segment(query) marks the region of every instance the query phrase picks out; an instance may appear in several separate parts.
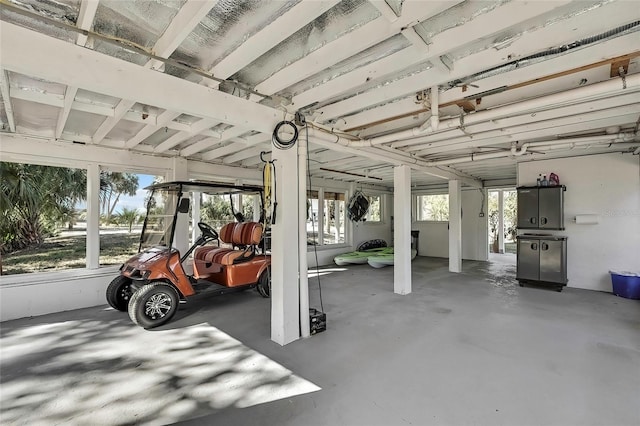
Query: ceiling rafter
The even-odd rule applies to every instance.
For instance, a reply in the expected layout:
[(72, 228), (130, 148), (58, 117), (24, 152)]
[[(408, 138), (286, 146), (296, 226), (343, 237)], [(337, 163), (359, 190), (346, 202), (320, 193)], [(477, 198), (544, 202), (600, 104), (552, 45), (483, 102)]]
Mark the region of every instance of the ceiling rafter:
[(210, 161), (224, 156), (229, 155), (247, 147), (244, 143), (237, 142), (233, 142), (228, 145), (211, 150), (202, 154), (202, 159), (206, 161)]
[[(64, 106), (65, 96), (52, 93), (48, 93), (31, 90), (21, 90), (12, 85), (9, 89), (10, 96), (14, 99), (18, 99), (61, 108)], [(124, 120), (150, 125), (150, 130), (157, 130), (163, 127), (178, 131), (189, 131), (190, 126), (188, 124), (171, 121), (162, 125), (158, 124), (156, 114), (148, 113), (143, 114), (137, 111), (129, 110), (123, 117)], [(114, 117), (114, 107), (92, 103), (77, 99), (73, 101), (72, 110), (110, 117)], [(202, 135), (213, 137), (219, 137), (220, 133), (211, 130), (201, 132)]]
[(221, 143), (220, 138), (213, 138), (209, 137), (202, 140), (196, 142), (180, 150), (180, 156), (184, 157), (188, 157)]
[[(415, 38), (411, 36), (413, 28), (404, 29), (403, 34), (415, 44), (367, 66), (361, 67), (300, 94), (293, 98), (293, 103), (301, 107), (316, 101), (321, 101), (332, 98), (348, 91), (373, 79), (395, 74), (410, 66), (429, 60), (433, 63), (439, 62), (438, 57), (447, 52), (458, 48), (467, 43), (467, 38), (460, 33), (462, 27), (447, 30), (433, 37), (426, 56), (424, 43), (418, 44)], [(469, 23), (474, 25), (474, 37), (480, 38), (490, 36), (540, 14), (541, 14), (568, 2), (564, 0), (560, 2), (522, 3), (517, 2), (509, 3), (476, 18)], [(439, 68), (439, 73), (448, 74)], [(503, 18), (510, 15), (510, 19)], [(515, 23), (513, 17), (517, 17)]]
[[(193, 1), (186, 2), (173, 19), (163, 34), (156, 42), (153, 48), (155, 55), (164, 58), (168, 58), (216, 4), (218, 0), (203, 0)], [(96, 131), (93, 136), (93, 143), (99, 144), (104, 138), (118, 123), (136, 102), (135, 100), (122, 99), (115, 108), (115, 112), (113, 117), (108, 117)], [(143, 67), (152, 69), (162, 65), (158, 60), (151, 59)]]
[[(9, 70), (63, 84), (75, 82), (81, 87), (93, 92), (124, 98), (129, 97), (137, 99), (140, 103), (157, 106), (176, 114), (186, 114), (204, 118), (216, 119), (222, 122), (253, 128), (264, 133), (270, 133), (281, 117), (280, 111), (184, 80), (150, 70), (128, 62), (70, 44), (20, 27), (4, 21), (0, 29), (3, 65)], [(160, 87), (164, 90), (148, 90), (149, 87)], [(42, 66), (42, 60), (47, 60), (47, 67)], [(25, 49), (29, 50), (29, 55), (24, 54)]]
[(164, 126), (171, 122), (176, 118), (181, 115), (179, 112), (176, 112), (167, 110), (157, 116), (155, 125), (148, 125), (141, 129), (138, 133), (128, 140), (127, 140), (125, 144), (126, 148), (130, 149), (140, 144), (141, 142)]
[(189, 131), (179, 132), (159, 144), (153, 151), (157, 153), (162, 153), (176, 146), (194, 136), (195, 136), (219, 123), (219, 121), (214, 119), (203, 118), (192, 124)]
[(227, 164), (231, 164), (237, 162), (253, 157), (258, 156), (266, 148), (263, 146), (253, 146), (255, 147), (248, 148), (234, 153), (223, 158), (223, 163)]
[[(540, 52), (550, 46), (573, 42), (577, 39), (594, 35), (600, 31), (606, 31), (613, 27), (628, 23), (629, 18), (620, 12), (621, 4), (613, 3), (602, 6), (595, 11), (598, 15), (598, 29), (587, 23), (594, 21), (594, 11), (575, 16), (570, 25), (551, 25), (524, 33), (513, 41), (508, 50), (488, 49), (467, 56), (457, 61), (454, 71), (445, 73), (438, 69), (432, 68), (392, 82), (383, 86), (332, 104), (318, 110), (322, 121), (345, 116), (368, 107), (385, 103), (390, 99), (406, 96), (429, 87), (443, 84), (508, 62), (510, 52), (515, 52), (517, 58)], [(629, 46), (633, 46), (635, 38), (633, 33), (608, 41), (620, 47), (615, 54), (602, 50), (603, 58), (628, 53)], [(593, 49), (582, 49), (562, 55), (564, 57), (577, 55)], [(574, 62), (565, 60), (561, 70), (567, 69), (570, 65), (575, 66)], [(342, 129), (355, 127), (342, 121), (337, 127)], [(590, 56), (584, 60), (588, 63), (594, 62), (594, 57)], [(546, 2), (542, 4), (553, 4), (553, 2)], [(531, 3), (537, 7), (538, 3)]]
[(9, 128), (11, 132), (16, 132), (15, 120), (14, 116), (12, 103), (11, 99), (9, 78), (8, 73), (4, 68), (0, 68), (0, 92), (2, 95), (5, 111), (7, 117)]
[[(574, 102), (546, 110), (541, 110), (533, 114), (528, 112), (510, 114), (506, 110), (503, 116), (494, 118), (486, 121), (465, 125), (463, 133), (458, 126), (441, 132), (405, 141), (399, 141), (389, 144), (394, 148), (403, 148), (408, 152), (421, 150), (420, 146), (426, 145), (436, 147), (444, 144), (451, 145), (471, 139), (478, 140), (485, 138), (505, 136), (524, 126), (546, 128), (556, 121), (566, 117), (579, 117), (584, 114), (600, 112), (606, 116), (611, 110), (626, 106), (633, 106), (637, 101), (640, 95), (639, 90), (626, 92), (620, 91), (614, 91), (615, 95), (594, 100), (578, 99)], [(473, 134), (472, 139), (466, 134)]]
[[(78, 90), (77, 86), (71, 85), (66, 87), (62, 108), (58, 116), (55, 132), (56, 139), (60, 138), (63, 132), (75, 99)], [(83, 30), (90, 30), (92, 26), (99, 3), (99, 0), (83, 0), (81, 3), (78, 18), (76, 25)], [(87, 44), (88, 38), (85, 34), (77, 34), (76, 44), (80, 46), (84, 46)]]
[(304, 1), (299, 3), (241, 44), (238, 48), (213, 67), (210, 71), (216, 78), (226, 79), (270, 50), (284, 40), (340, 2), (339, 0), (326, 0), (324, 1)]
[[(640, 56), (640, 51), (620, 56), (614, 57), (549, 74), (550, 70), (566, 68), (566, 57), (560, 57), (530, 66), (525, 70), (519, 70), (506, 74), (496, 75), (473, 82), (481, 88), (468, 88), (466, 92), (462, 92), (461, 89), (452, 89), (440, 94), (440, 109), (450, 106), (460, 104), (467, 99), (474, 100), (474, 96), (486, 98), (480, 93), (487, 88), (495, 88), (500, 87), (504, 88), (503, 92), (513, 90), (580, 72), (603, 66), (607, 66), (619, 60), (628, 60)], [(336, 126), (347, 132), (365, 130), (359, 134), (364, 137), (379, 130), (374, 127), (380, 124), (392, 122), (426, 112), (430, 109), (416, 102), (414, 96), (410, 96), (402, 100), (365, 111), (344, 118), (347, 128), (343, 128), (342, 120)], [(572, 64), (591, 59), (589, 54), (581, 57), (573, 57)], [(577, 86), (580, 80), (575, 80)]]
[[(464, 59), (464, 64), (457, 68), (462, 71), (457, 71), (451, 75), (445, 75), (434, 69), (430, 69), (400, 80), (395, 81), (381, 88), (367, 92), (329, 106), (324, 110), (328, 116), (323, 115), (322, 120), (338, 117), (343, 117), (335, 127), (341, 130), (354, 127), (347, 114), (363, 109), (367, 106), (382, 104), (392, 96), (398, 97), (411, 95), (424, 88), (426, 82), (431, 82), (435, 85), (439, 85), (474, 72), (479, 72), (488, 68), (490, 64), (494, 64), (497, 58), (488, 60), (488, 56), (500, 56), (500, 52), (476, 54)], [(510, 72), (515, 73), (521, 72), (528, 73), (537, 68), (541, 69), (541, 74), (564, 71), (570, 66), (591, 63), (595, 60), (605, 59), (611, 56), (625, 55), (637, 39), (637, 34), (631, 34), (600, 43), (596, 48), (579, 50), (566, 54), (558, 61), (551, 60)], [(527, 41), (536, 43), (527, 50), (532, 53), (540, 49), (535, 38), (531, 38)], [(564, 30), (570, 33), (570, 28)]]
[(369, 2), (380, 12), (382, 16), (390, 22), (395, 22), (398, 18), (398, 17), (391, 7), (390, 7), (385, 0), (370, 0)]
[(413, 3), (420, 5), (416, 9), (417, 14), (412, 16), (404, 15), (394, 22), (390, 22), (383, 16), (377, 18), (370, 22), (327, 44), (279, 71), (256, 86), (256, 91), (269, 95), (273, 94), (291, 85), (315, 74), (322, 70), (389, 38), (399, 32), (403, 26), (428, 18), (435, 15), (460, 2), (462, 0), (452, 0), (439, 2), (408, 2), (404, 4)]
[(640, 113), (640, 105), (635, 105), (612, 110), (598, 111), (577, 116), (566, 117), (554, 120), (553, 124), (547, 123), (545, 127), (531, 125), (525, 126), (520, 126), (514, 130), (502, 132), (492, 135), (486, 134), (484, 138), (470, 138), (463, 142), (456, 143), (445, 148), (441, 147), (435, 148), (428, 147), (411, 153), (418, 157), (436, 153), (449, 152), (467, 148), (471, 148), (513, 142), (549, 137), (556, 137), (560, 131), (564, 133), (579, 132), (587, 133), (600, 128), (610, 126), (624, 125), (634, 121)]
[[(325, 0), (321, 1), (312, 1), (300, 2), (274, 21), (248, 39), (230, 54), (208, 71), (218, 79), (227, 79), (241, 69), (267, 52), (313, 20), (320, 16), (337, 4), (341, 0)], [(250, 127), (236, 126), (228, 130), (228, 134), (222, 134), (221, 143), (252, 130)], [(200, 83), (217, 89), (220, 83), (203, 78)]]

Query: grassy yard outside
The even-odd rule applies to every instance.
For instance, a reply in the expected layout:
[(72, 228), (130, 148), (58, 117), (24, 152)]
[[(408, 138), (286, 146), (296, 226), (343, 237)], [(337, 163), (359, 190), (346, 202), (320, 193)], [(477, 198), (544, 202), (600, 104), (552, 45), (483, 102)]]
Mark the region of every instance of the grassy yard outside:
[[(82, 268), (86, 267), (86, 235), (82, 231), (68, 235), (63, 235), (47, 238), (44, 243), (37, 247), (30, 248), (3, 255), (2, 260), (3, 275), (9, 275)], [(103, 233), (101, 229), (100, 242), (100, 265), (114, 265), (122, 263), (138, 251), (140, 232), (128, 233)]]

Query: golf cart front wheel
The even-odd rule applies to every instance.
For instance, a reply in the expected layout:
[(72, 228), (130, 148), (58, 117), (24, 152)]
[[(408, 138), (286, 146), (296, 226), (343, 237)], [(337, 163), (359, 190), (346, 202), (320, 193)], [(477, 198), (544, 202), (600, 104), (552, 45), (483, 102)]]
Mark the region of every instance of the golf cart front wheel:
[(111, 281), (106, 291), (106, 299), (110, 306), (119, 311), (126, 312), (128, 308), (129, 301), (132, 295), (131, 284), (131, 279), (121, 275)]
[(257, 289), (260, 295), (265, 298), (270, 298), (271, 286), (271, 271), (269, 266), (268, 268), (264, 270), (260, 276), (259, 281), (258, 279)]
[(177, 291), (173, 286), (163, 283), (151, 283), (144, 286), (134, 293), (128, 306), (128, 312), (132, 321), (146, 329), (154, 328), (169, 322), (177, 310), (179, 302), (179, 295)]

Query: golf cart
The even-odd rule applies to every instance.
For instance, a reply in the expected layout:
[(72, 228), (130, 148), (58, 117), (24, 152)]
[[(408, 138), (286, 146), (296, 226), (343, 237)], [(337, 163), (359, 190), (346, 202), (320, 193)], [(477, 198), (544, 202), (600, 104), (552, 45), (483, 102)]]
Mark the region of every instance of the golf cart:
[[(106, 298), (110, 306), (121, 311), (127, 311), (133, 322), (147, 329), (159, 326), (171, 320), (180, 302), (194, 295), (204, 293), (216, 295), (256, 288), (261, 296), (268, 298), (270, 294), (270, 257), (260, 245), (263, 235), (263, 225), (258, 222), (245, 222), (242, 214), (234, 211), (231, 196), (235, 194), (246, 194), (259, 196), (262, 202), (262, 187), (190, 181), (177, 181), (156, 184), (146, 187), (150, 192), (146, 215), (141, 234), (138, 254), (132, 257), (121, 266), (119, 275), (109, 285), (106, 291)], [(189, 220), (190, 193), (229, 196), (236, 221), (230, 222), (221, 227), (219, 233), (206, 223), (200, 221), (197, 225), (202, 234), (183, 255), (173, 246), (176, 228), (185, 228), (176, 225)]]

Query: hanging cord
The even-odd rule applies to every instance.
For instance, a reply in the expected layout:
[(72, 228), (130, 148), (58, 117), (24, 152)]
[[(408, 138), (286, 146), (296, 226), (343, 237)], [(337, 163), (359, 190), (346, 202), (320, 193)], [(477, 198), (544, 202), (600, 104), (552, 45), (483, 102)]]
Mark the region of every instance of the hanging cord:
[[(314, 244), (314, 251), (316, 268), (316, 273), (318, 285), (320, 303), (321, 311), (324, 312), (322, 293), (321, 284), (320, 274), (318, 261), (317, 244)], [(308, 125), (305, 124), (305, 134), (307, 150), (307, 171), (308, 185), (307, 192), (310, 193), (311, 191), (311, 178), (310, 163), (309, 144), (308, 129)], [(314, 236), (316, 227), (313, 211), (310, 216), (312, 223), (312, 232)]]
[[(275, 147), (281, 150), (286, 150), (292, 148), (295, 144), (298, 138), (298, 131), (297, 127), (293, 122), (284, 120), (278, 123), (275, 128), (272, 135), (272, 142)], [(293, 136), (288, 140), (280, 138), (280, 131), (283, 126), (289, 126), (293, 132)]]

